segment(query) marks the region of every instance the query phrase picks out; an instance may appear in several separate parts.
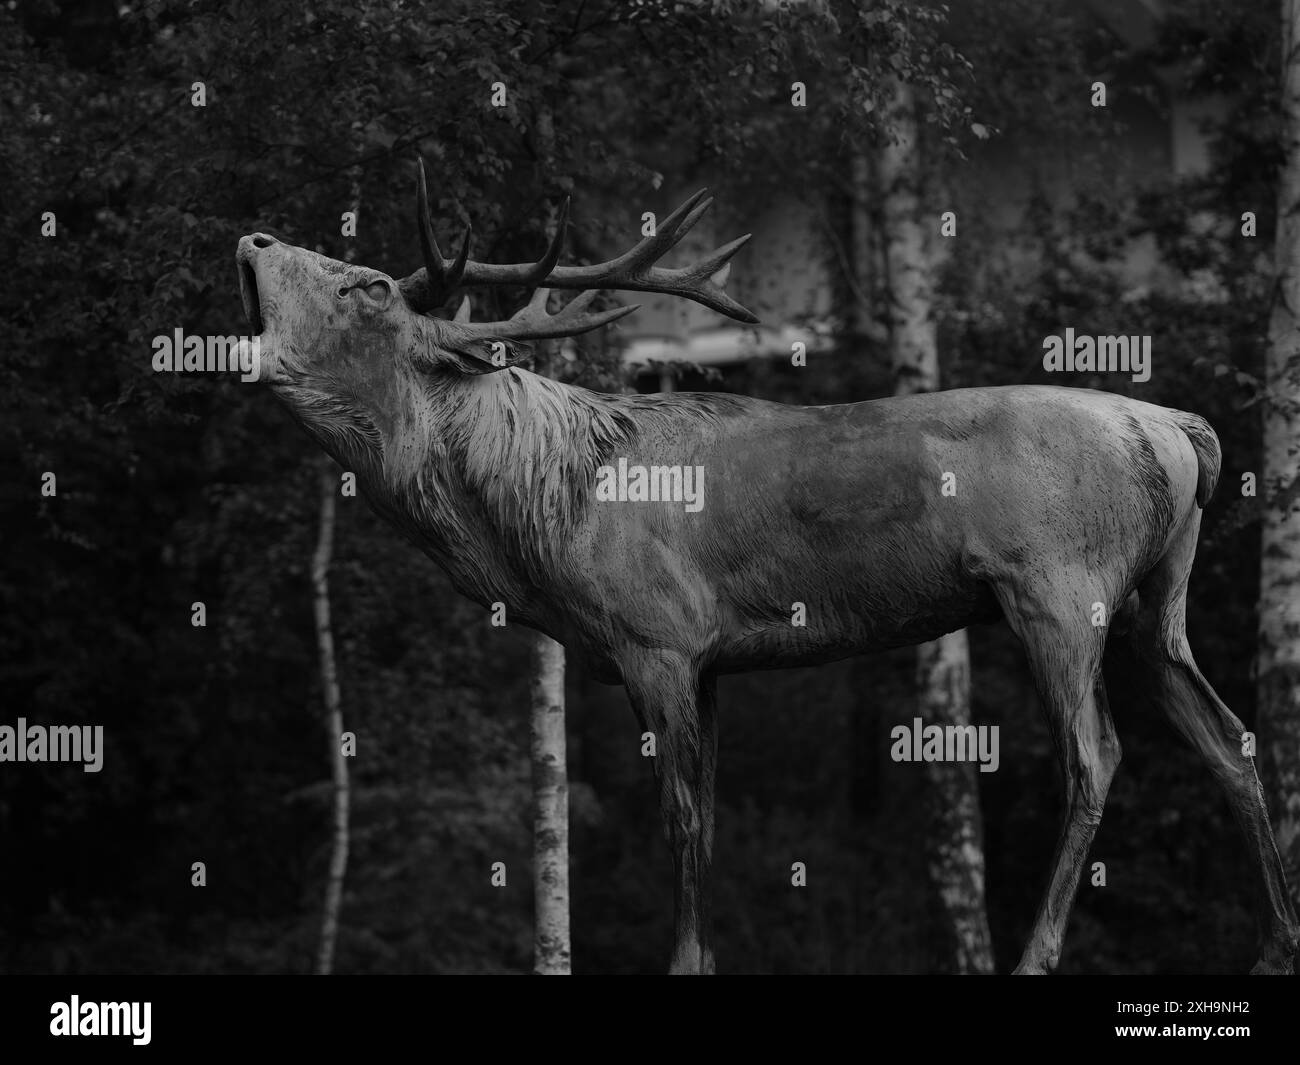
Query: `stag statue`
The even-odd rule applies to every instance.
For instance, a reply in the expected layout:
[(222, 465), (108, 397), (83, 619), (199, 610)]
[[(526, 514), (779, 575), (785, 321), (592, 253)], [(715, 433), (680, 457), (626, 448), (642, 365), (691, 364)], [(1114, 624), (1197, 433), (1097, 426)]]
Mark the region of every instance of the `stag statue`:
[[(1153, 699), (1214, 775), (1244, 833), (1260, 930), (1257, 972), (1290, 972), (1299, 934), (1255, 766), (1243, 743), (1243, 727), (1196, 668), (1185, 632), (1186, 595), (1201, 514), (1220, 473), (1220, 448), (1212, 428), (1198, 416), (1098, 391), (1032, 386), (967, 389), (829, 406), (790, 406), (727, 394), (607, 395), (564, 385), (522, 369), (530, 340), (576, 336), (612, 322), (637, 308), (591, 309), (595, 289), (631, 290), (679, 295), (744, 322), (757, 320), (722, 290), (730, 260), (745, 236), (680, 269), (656, 266), (711, 204), (703, 191), (690, 198), (629, 252), (597, 266), (559, 266), (567, 204), (546, 253), (534, 264), (496, 265), (471, 261), (469, 231), (454, 257), (445, 259), (436, 243), (422, 162), (416, 204), (425, 267), (400, 280), (255, 233), (239, 240), (237, 259), (245, 312), (260, 340), (263, 381), (324, 450), (351, 472), (373, 508), (447, 572), (458, 591), (481, 605), (504, 603), (510, 619), (547, 633), (603, 682), (624, 685), (641, 728), (658, 737), (654, 771), (675, 874), (673, 973), (712, 972), (710, 880), (718, 729), (715, 687), (718, 674), (810, 665), (927, 641), (975, 623), (1005, 619), (1023, 644), (1065, 777), (1066, 809), (1049, 881), (1016, 972), (1043, 973), (1055, 968), (1081, 872), (1121, 753), (1100, 676), (1107, 634), (1129, 641)], [(609, 498), (596, 490), (600, 472), (618, 464), (705, 471), (703, 506)], [(508, 321), (473, 322), (464, 303), (453, 318), (435, 316), (460, 286), (520, 286), (535, 293)], [(582, 290), (555, 314), (546, 310), (549, 289)], [(796, 602), (806, 607), (805, 625), (791, 624)]]

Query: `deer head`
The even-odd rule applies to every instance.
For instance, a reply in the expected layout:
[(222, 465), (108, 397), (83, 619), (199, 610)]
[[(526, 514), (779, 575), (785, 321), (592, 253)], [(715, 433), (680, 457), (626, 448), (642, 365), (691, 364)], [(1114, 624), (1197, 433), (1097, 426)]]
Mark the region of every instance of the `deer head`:
[[(412, 447), (411, 431), (436, 432), (427, 422), (431, 397), (450, 400), (458, 389), (473, 388), (477, 379), (516, 365), (531, 354), (527, 341), (580, 335), (636, 311), (636, 304), (595, 312), (589, 308), (598, 288), (667, 293), (686, 297), (736, 319), (752, 323), (757, 319), (722, 290), (731, 257), (749, 238), (737, 238), (686, 268), (666, 269), (652, 265), (685, 235), (712, 203), (703, 189), (660, 222), (655, 233), (615, 260), (589, 266), (558, 266), (567, 224), (568, 202), (561, 206), (553, 240), (535, 264), (484, 264), (469, 259), (470, 233), (467, 229), (455, 258), (444, 258), (435, 239), (423, 161), (419, 162), (417, 224), (425, 266), (399, 281), (379, 270), (340, 262), (258, 232), (240, 239), (237, 254), (241, 295), (250, 326), (260, 335), (264, 378), (322, 445), (342, 463), (383, 465), (383, 457)], [(460, 286), (518, 286), (532, 291), (530, 299), (510, 319), (494, 322), (471, 322), (467, 298), (452, 319), (433, 315)], [(584, 290), (553, 315), (545, 309), (551, 288)]]

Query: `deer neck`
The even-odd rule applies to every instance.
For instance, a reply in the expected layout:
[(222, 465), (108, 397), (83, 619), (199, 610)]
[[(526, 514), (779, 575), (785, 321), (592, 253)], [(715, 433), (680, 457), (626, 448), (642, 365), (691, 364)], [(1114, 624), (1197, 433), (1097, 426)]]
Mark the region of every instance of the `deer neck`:
[(461, 592), (482, 603), (505, 602), (508, 608), (535, 614), (558, 577), (566, 573), (565, 553), (585, 515), (598, 468), (634, 435), (633, 421), (614, 397), (605, 397), (514, 368), (494, 374), (449, 378), (428, 384), (384, 448), (384, 505), (378, 504), (428, 554), (446, 569)]

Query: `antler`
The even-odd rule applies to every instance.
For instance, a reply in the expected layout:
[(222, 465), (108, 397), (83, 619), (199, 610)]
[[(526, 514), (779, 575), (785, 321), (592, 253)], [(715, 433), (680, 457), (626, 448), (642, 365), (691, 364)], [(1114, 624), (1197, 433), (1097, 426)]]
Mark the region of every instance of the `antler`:
[(595, 290), (585, 290), (553, 315), (545, 312), (550, 290), (539, 287), (525, 305), (508, 320), (496, 322), (471, 323), (468, 296), (462, 303), (453, 320), (459, 327), (459, 335), (482, 339), (508, 339), (525, 340), (548, 339), (580, 335), (622, 318), (638, 309), (640, 305), (626, 305), (592, 313), (585, 310), (597, 294)]
[[(454, 290), (464, 284), (477, 284), (472, 276), (466, 276), (467, 265), (477, 267), (481, 265), (467, 262), (473, 227), (467, 227), (456, 259), (447, 259), (442, 256), (435, 237), (428, 200), (427, 183), (423, 158), (419, 162), (417, 197), (417, 223), (425, 265), (423, 291), (419, 291), (419, 271), (401, 282), (414, 309), (422, 313), (440, 307)], [(557, 264), (567, 223), (569, 202), (567, 196), (559, 211), (555, 235), (541, 260), (522, 269), (518, 284), (531, 288), (539, 284)]]
[(455, 288), (459, 286), (468, 258), (472, 228), (467, 226), (458, 255), (454, 260), (444, 259), (437, 244), (430, 213), (424, 163), (420, 158), (419, 165), (417, 197), (417, 223), (425, 265), (427, 294), (416, 310), (422, 312), (440, 306)]
[(422, 312), (441, 305), (457, 285), (510, 285), (572, 289), (605, 288), (632, 291), (649, 291), (685, 297), (739, 321), (754, 323), (759, 319), (723, 290), (731, 258), (750, 238), (749, 233), (720, 247), (690, 266), (669, 269), (652, 265), (683, 238), (714, 202), (705, 189), (696, 193), (659, 223), (654, 234), (613, 260), (589, 266), (557, 266), (568, 218), (568, 198), (561, 207), (554, 236), (541, 260), (530, 264), (485, 264), (468, 259), (469, 230), (456, 260), (444, 259), (437, 247), (429, 214), (423, 163), (420, 159), (418, 208), (421, 240), (426, 266), (400, 282), (411, 306)]

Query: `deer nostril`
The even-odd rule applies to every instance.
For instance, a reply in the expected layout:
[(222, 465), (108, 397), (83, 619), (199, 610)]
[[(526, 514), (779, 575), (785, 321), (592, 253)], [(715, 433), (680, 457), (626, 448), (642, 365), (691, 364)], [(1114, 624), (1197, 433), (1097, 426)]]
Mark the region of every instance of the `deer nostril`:
[(258, 248), (267, 248), (277, 243), (276, 239), (268, 235), (261, 233), (255, 233), (252, 238), (253, 245)]

